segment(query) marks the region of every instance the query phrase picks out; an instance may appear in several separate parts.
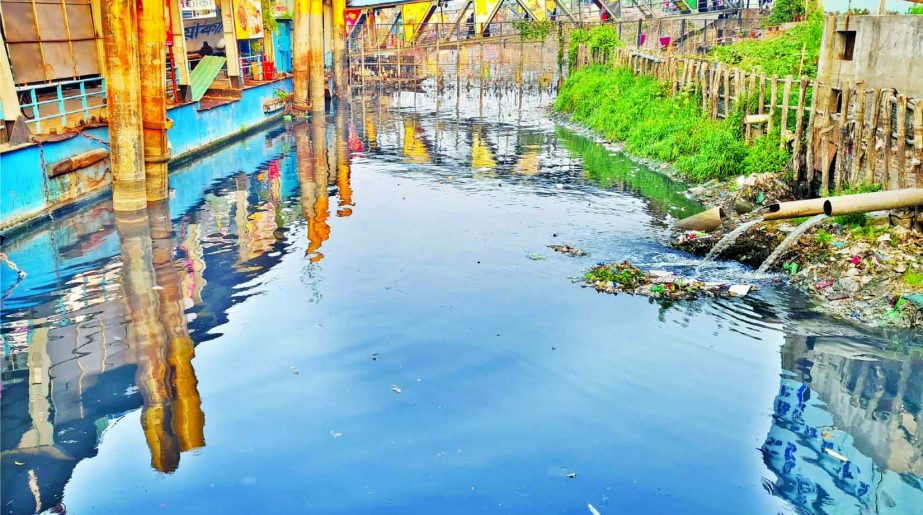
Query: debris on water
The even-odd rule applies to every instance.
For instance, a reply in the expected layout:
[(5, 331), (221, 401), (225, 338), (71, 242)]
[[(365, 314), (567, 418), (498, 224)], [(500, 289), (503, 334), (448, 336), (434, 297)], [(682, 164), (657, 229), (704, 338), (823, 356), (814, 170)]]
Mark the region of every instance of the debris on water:
[(585, 273), (585, 284), (594, 288), (598, 291), (612, 294), (625, 293), (674, 300), (692, 300), (703, 296), (716, 297), (742, 296), (757, 288), (752, 285), (733, 285), (720, 282), (704, 282), (691, 278), (678, 276), (668, 271), (657, 270), (645, 272), (626, 261), (620, 263), (598, 264)]
[(566, 478), (569, 479), (574, 479), (577, 477), (577, 473), (575, 472), (571, 472), (566, 474)]
[(847, 457), (831, 449), (832, 448), (825, 447), (824, 450), (826, 453), (832, 457), (844, 462), (848, 462), (849, 461)]
[(378, 353), (372, 353), (371, 356), (371, 360), (373, 361), (377, 361)]
[(564, 184), (560, 183), (557, 183), (556, 186), (557, 189), (562, 189), (564, 188)]
[(334, 438), (338, 438), (342, 436), (342, 433), (331, 430), (329, 433)]
[(530, 253), (527, 257), (532, 260), (535, 261), (543, 260), (546, 258), (542, 255), (537, 253)]
[(290, 366), (290, 369), (294, 375), (299, 375), (300, 373), (296, 367), (292, 366)]
[(578, 248), (565, 244), (551, 244), (546, 246), (552, 249), (556, 252), (569, 255), (575, 257), (580, 257), (588, 255), (588, 253)]
[(729, 287), (728, 291), (731, 296), (746, 296), (749, 292), (751, 288), (751, 285), (737, 284)]
[(401, 394), (402, 392), (401, 388), (400, 388), (396, 385), (392, 385), (391, 387), (391, 391), (397, 394)]
[(587, 507), (588, 509), (592, 515), (601, 515), (601, 513), (591, 504), (587, 504)]

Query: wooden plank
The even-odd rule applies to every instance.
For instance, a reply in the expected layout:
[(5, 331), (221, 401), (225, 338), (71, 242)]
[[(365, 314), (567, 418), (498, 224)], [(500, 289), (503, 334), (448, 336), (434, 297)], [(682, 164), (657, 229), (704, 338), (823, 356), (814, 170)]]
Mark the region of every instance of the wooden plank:
[(768, 111), (769, 117), (767, 128), (767, 134), (772, 132), (774, 124), (775, 108), (776, 108), (778, 88), (777, 78), (774, 75), (770, 80), (770, 86), (769, 107)]
[(218, 56), (204, 56), (190, 74), (190, 85), (192, 101), (197, 102), (202, 98), (215, 79), (227, 60), (226, 57)]
[(815, 81), (812, 91), (812, 99), (808, 115), (808, 121), (806, 139), (807, 139), (806, 158), (806, 177), (809, 187), (812, 185), (815, 172), (815, 168), (813, 160), (813, 147), (815, 128), (815, 115), (818, 98), (821, 87), (819, 82)]
[(897, 178), (898, 176), (893, 167), (893, 157), (892, 153), (893, 145), (893, 123), (891, 104), (896, 101), (894, 94), (894, 90), (890, 90), (885, 97), (883, 110), (880, 118), (884, 140), (883, 157), (884, 155), (884, 167), (886, 175), (883, 179), (883, 189), (896, 189)]
[(859, 172), (864, 153), (865, 132), (864, 128), (865, 124), (865, 108), (867, 100), (867, 93), (865, 89), (865, 85), (863, 81), (858, 81), (856, 87), (856, 111), (852, 134), (853, 142), (853, 161), (849, 180), (850, 184), (855, 184), (859, 179)]
[(804, 111), (808, 82), (808, 78), (801, 78), (799, 85), (799, 90), (798, 103), (796, 111), (796, 124), (793, 143), (794, 174), (796, 181), (800, 179), (801, 155), (804, 119)]
[(914, 103), (913, 123), (914, 135), (914, 151), (915, 157), (913, 171), (917, 187), (923, 187), (923, 99), (916, 99)]
[(838, 129), (837, 136), (836, 166), (834, 180), (835, 186), (837, 190), (841, 189), (846, 171), (845, 162), (847, 157), (846, 146), (847, 139), (846, 134), (848, 120), (852, 86), (850, 82), (847, 82), (846, 86), (842, 91), (842, 96), (840, 104)]

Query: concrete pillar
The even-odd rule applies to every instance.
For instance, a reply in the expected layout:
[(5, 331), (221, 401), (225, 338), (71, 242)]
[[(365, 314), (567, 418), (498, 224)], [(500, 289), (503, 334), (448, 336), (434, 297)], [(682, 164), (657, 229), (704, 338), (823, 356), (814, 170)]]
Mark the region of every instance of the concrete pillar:
[(13, 124), (20, 113), (20, 106), (15, 88), (15, 84), (13, 79), (11, 65), (7, 54), (5, 40), (4, 42), (2, 31), (0, 31), (0, 108), (2, 108), (2, 120), (5, 126), (7, 139), (10, 136)]
[(294, 0), (293, 52), (293, 107), (297, 110), (307, 110), (309, 99), (309, 77), (310, 31), (310, 10), (311, 0)]
[(323, 58), (323, 0), (310, 0), (310, 9), (309, 14), (310, 28), (309, 32), (310, 40), (308, 58), (311, 108), (313, 113), (322, 113), (324, 109), (324, 92), (325, 88)]
[(189, 75), (189, 68), (182, 16), (179, 0), (169, 0), (170, 28), (172, 32), (173, 46), (173, 57), (177, 69), (176, 73), (179, 92), (179, 98), (175, 101), (178, 103), (191, 100), (191, 95)]
[(155, 201), (165, 199), (167, 195), (167, 162), (170, 156), (167, 140), (167, 130), (169, 126), (166, 116), (166, 69), (165, 65), (166, 47), (165, 43), (166, 25), (166, 14), (164, 0), (137, 0), (138, 14), (138, 35), (141, 87), (141, 109), (144, 140), (144, 161), (146, 181), (146, 201)]
[(346, 41), (345, 14), (346, 0), (332, 0), (333, 34), (333, 49), (334, 71), (334, 78), (338, 96), (342, 97), (346, 95), (347, 91), (346, 52)]
[(107, 22), (104, 37), (106, 60), (107, 111), (110, 142), (110, 159), (112, 178), (113, 206), (116, 211), (134, 211), (146, 208), (146, 184), (144, 166), (141, 106), (140, 66), (138, 60), (138, 33), (136, 19), (136, 0), (107, 0), (106, 18)]
[(243, 79), (241, 75), (240, 60), (234, 20), (234, 13), (232, 0), (219, 0), (225, 45), (225, 52), (227, 60), (227, 73), (232, 88), (243, 88)]

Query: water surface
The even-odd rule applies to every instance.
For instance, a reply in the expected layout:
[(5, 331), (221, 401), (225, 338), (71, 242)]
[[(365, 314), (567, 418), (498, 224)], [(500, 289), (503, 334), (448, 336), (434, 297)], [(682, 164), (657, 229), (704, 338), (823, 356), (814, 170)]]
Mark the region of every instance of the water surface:
[[(923, 363), (917, 334), (866, 331), (815, 315), (800, 294), (770, 283), (750, 297), (672, 304), (637, 297), (601, 295), (569, 281), (598, 261), (629, 259), (643, 265), (748, 280), (745, 269), (720, 263), (697, 269), (698, 260), (665, 247), (669, 219), (701, 209), (683, 195), (683, 187), (552, 123), (543, 110), (548, 95), (464, 96), (456, 112), (453, 97), (437, 103), (409, 93), (341, 108), (326, 120), (268, 129), (203, 158), (171, 176), (170, 201), (134, 215), (116, 215), (104, 199), (3, 244), (6, 252), (30, 274), (20, 282), (3, 270), (2, 513), (62, 512), (77, 513), (590, 513), (685, 513), (914, 513), (923, 505)], [(555, 254), (546, 244), (570, 243), (591, 253), (582, 259)]]

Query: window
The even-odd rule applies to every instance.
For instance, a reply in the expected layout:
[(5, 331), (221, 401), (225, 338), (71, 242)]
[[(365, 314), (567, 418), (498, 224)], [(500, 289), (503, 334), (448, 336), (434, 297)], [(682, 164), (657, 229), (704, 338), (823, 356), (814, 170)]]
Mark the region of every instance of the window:
[(852, 61), (853, 59), (856, 35), (856, 31), (837, 31), (837, 40), (838, 58), (841, 60)]

